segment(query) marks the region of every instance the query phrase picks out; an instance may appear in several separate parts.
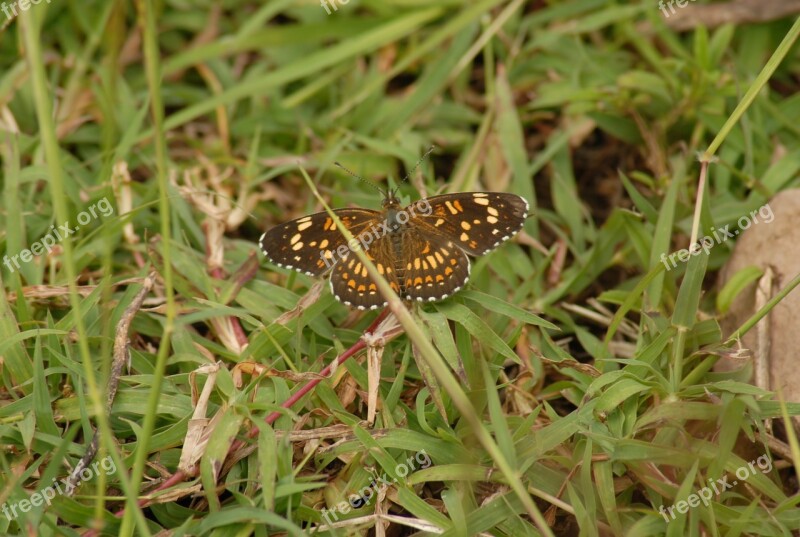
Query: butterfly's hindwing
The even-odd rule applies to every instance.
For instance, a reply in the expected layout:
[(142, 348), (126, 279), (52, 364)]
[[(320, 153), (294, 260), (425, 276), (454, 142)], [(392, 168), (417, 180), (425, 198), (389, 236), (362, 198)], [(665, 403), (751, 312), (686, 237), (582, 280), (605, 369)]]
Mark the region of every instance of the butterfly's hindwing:
[[(259, 242), (264, 253), (276, 265), (306, 273), (311, 276), (321, 275), (331, 268), (340, 257), (338, 253), (339, 247), (346, 244), (344, 237), (333, 220), (327, 212), (319, 212), (275, 226), (262, 235)], [(381, 221), (381, 213), (369, 209), (349, 208), (334, 211), (347, 229), (356, 236), (362, 231)]]
[[(336, 264), (331, 275), (330, 285), (332, 293), (341, 303), (362, 309), (374, 309), (385, 305), (386, 301), (369, 275), (366, 268), (355, 254), (350, 252)], [(379, 274), (384, 277), (395, 292), (401, 294), (401, 289), (394, 266), (391, 239), (389, 235), (383, 235), (374, 242), (364, 252), (377, 269)]]
[(424, 234), (421, 229), (413, 228), (405, 233), (403, 237), (402, 276), (402, 297), (408, 300), (427, 301), (437, 301), (452, 295), (463, 287), (469, 279), (470, 269), (470, 261), (464, 251), (455, 244), (438, 235)]

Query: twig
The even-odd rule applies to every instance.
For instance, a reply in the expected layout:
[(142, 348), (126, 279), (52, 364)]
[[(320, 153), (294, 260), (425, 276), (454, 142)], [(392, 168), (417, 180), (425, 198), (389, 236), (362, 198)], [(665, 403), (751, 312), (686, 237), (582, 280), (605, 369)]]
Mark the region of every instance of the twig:
[[(129, 358), (129, 351), (128, 347), (129, 339), (128, 334), (132, 320), (141, 307), (145, 297), (152, 288), (155, 280), (155, 273), (151, 273), (142, 281), (142, 287), (122, 315), (117, 325), (113, 351), (113, 358), (111, 370), (109, 375), (106, 405), (106, 415), (110, 415), (123, 367)], [(99, 443), (99, 430), (95, 429), (92, 439), (88, 446), (86, 452), (67, 479), (67, 490), (70, 495), (75, 488), (79, 480), (79, 475), (83, 469), (87, 468), (97, 454)]]

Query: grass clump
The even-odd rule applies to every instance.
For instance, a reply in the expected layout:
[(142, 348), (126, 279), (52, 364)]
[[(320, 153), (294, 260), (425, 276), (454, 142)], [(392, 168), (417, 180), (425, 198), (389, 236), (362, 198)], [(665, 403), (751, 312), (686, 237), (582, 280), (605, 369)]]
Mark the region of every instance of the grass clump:
[[(0, 500), (0, 535), (87, 535), (505, 535), (788, 535), (800, 530), (796, 469), (800, 456), (791, 422), (800, 407), (748, 382), (747, 370), (714, 371), (720, 357), (749, 356), (736, 342), (800, 282), (794, 273), (736, 333), (725, 333), (718, 322), (731, 296), (718, 297), (713, 278), (732, 253), (730, 240), (671, 268), (660, 260), (796, 186), (798, 174), (797, 22), (784, 18), (713, 25), (712, 4), (692, 3), (697, 25), (679, 33), (652, 3), (480, 1), (472, 3), (351, 0), (330, 13), (313, 1), (139, 2), (38, 3), (8, 19), (0, 36), (0, 153), (2, 159), (1, 268)], [(379, 207), (375, 191), (332, 165), (335, 161), (384, 185), (404, 176), (432, 143), (438, 148), (400, 190), (404, 203), (435, 193), (485, 190), (512, 192), (527, 198), (533, 214), (515, 240), (473, 262), (469, 287), (448, 300), (409, 308), (397, 300), (384, 312), (354, 312), (335, 301), (324, 282), (265, 263), (255, 243), (263, 231), (279, 223), (329, 207)], [(74, 491), (33, 498), (70, 475), (81, 459), (99, 462)], [(79, 229), (37, 254), (32, 245), (66, 223)], [(114, 213), (83, 223), (81, 212), (109, 199)], [(369, 401), (378, 405), (374, 423), (367, 423)]]

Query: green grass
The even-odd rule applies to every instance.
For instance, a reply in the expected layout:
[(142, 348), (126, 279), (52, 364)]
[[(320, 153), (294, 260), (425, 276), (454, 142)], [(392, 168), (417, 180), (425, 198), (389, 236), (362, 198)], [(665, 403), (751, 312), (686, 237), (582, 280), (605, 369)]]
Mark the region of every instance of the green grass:
[[(375, 535), (380, 524), (396, 535), (789, 535), (800, 531), (797, 482), (800, 449), (787, 423), (800, 407), (748, 384), (746, 370), (721, 373), (711, 367), (800, 281), (798, 274), (734, 334), (724, 333), (717, 322), (743, 285), (760, 276), (751, 269), (720, 294), (712, 282), (732, 251), (732, 240), (667, 271), (660, 259), (759, 207), (777, 192), (797, 186), (800, 171), (797, 22), (786, 20), (674, 33), (654, 2), (351, 0), (329, 16), (317, 2), (295, 1), (139, 2), (43, 2), (7, 22), (0, 34), (0, 150), (3, 197), (0, 213), (0, 254), (17, 256), (61, 224), (76, 225), (81, 212), (107, 197), (115, 213), (93, 218), (49, 253), (0, 271), (5, 291), (0, 297), (0, 507), (17, 506), (17, 518), (0, 513), (0, 535), (159, 535), (306, 535)], [(404, 202), (441, 192), (496, 190), (522, 194), (533, 208), (522, 234), (473, 264), (469, 287), (447, 301), (410, 308), (398, 301), (390, 304), (399, 326), (388, 330), (381, 359), (377, 422), (366, 423), (370, 373), (366, 353), (357, 351), (287, 410), (282, 405), (338, 356), (354, 347), (381, 313), (348, 310), (314, 279), (266, 263), (255, 242), (272, 225), (328, 207), (379, 207), (377, 192), (332, 165), (336, 161), (382, 184), (398, 182), (432, 143), (438, 148), (400, 190)], [(20, 503), (67, 476), (85, 453), (96, 428), (101, 459), (116, 471), (97, 471), (76, 490), (21, 512)], [(106, 399), (117, 325), (150, 273), (156, 281), (130, 325), (129, 354), (110, 413)], [(659, 512), (765, 455), (772, 468), (666, 522)], [(380, 476), (391, 482), (366, 504), (345, 513), (340, 505)], [(337, 509), (337, 528), (322, 529), (323, 509)], [(424, 453), (431, 464), (406, 472), (403, 465)], [(139, 508), (157, 489), (158, 501)]]

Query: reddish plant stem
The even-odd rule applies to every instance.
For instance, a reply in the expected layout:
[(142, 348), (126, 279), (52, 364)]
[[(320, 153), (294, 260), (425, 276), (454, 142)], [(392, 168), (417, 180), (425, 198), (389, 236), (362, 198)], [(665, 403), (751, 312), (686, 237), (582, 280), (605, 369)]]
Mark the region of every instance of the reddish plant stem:
[[(361, 337), (357, 342), (344, 352), (336, 359), (332, 361), (319, 373), (319, 377), (311, 380), (286, 400), (281, 406), (287, 409), (291, 407), (318, 384), (330, 375), (333, 369), (366, 347), (364, 340)], [(378, 325), (386, 316), (389, 310), (384, 310), (366, 331), (366, 333), (372, 333)], [(283, 414), (279, 411), (274, 411), (265, 418), (265, 423), (272, 424)], [(251, 438), (257, 434), (258, 427), (254, 426), (248, 435)]]
[[(291, 407), (324, 379), (328, 377), (334, 368), (340, 365), (366, 347), (363, 337), (320, 371), (319, 376), (309, 381), (282, 403), (281, 407), (287, 409)], [(196, 476), (199, 470), (199, 464), (186, 471), (180, 469), (150, 492), (149, 496), (179, 484), (192, 477)], [(385, 308), (365, 331), (365, 334), (374, 332), (379, 324), (383, 321), (389, 312), (389, 308)], [(226, 459), (244, 447), (246, 443), (244, 440), (236, 439), (229, 449)], [(279, 411), (274, 411), (265, 418), (265, 423), (272, 425), (283, 413)], [(140, 509), (152, 503), (152, 498), (143, 498), (137, 502)], [(254, 425), (247, 434), (247, 438), (254, 438), (258, 433), (259, 427)], [(83, 537), (95, 537), (99, 534), (99, 530), (92, 529), (83, 534)], [(125, 512), (125, 507), (114, 513), (117, 518), (121, 517)]]

